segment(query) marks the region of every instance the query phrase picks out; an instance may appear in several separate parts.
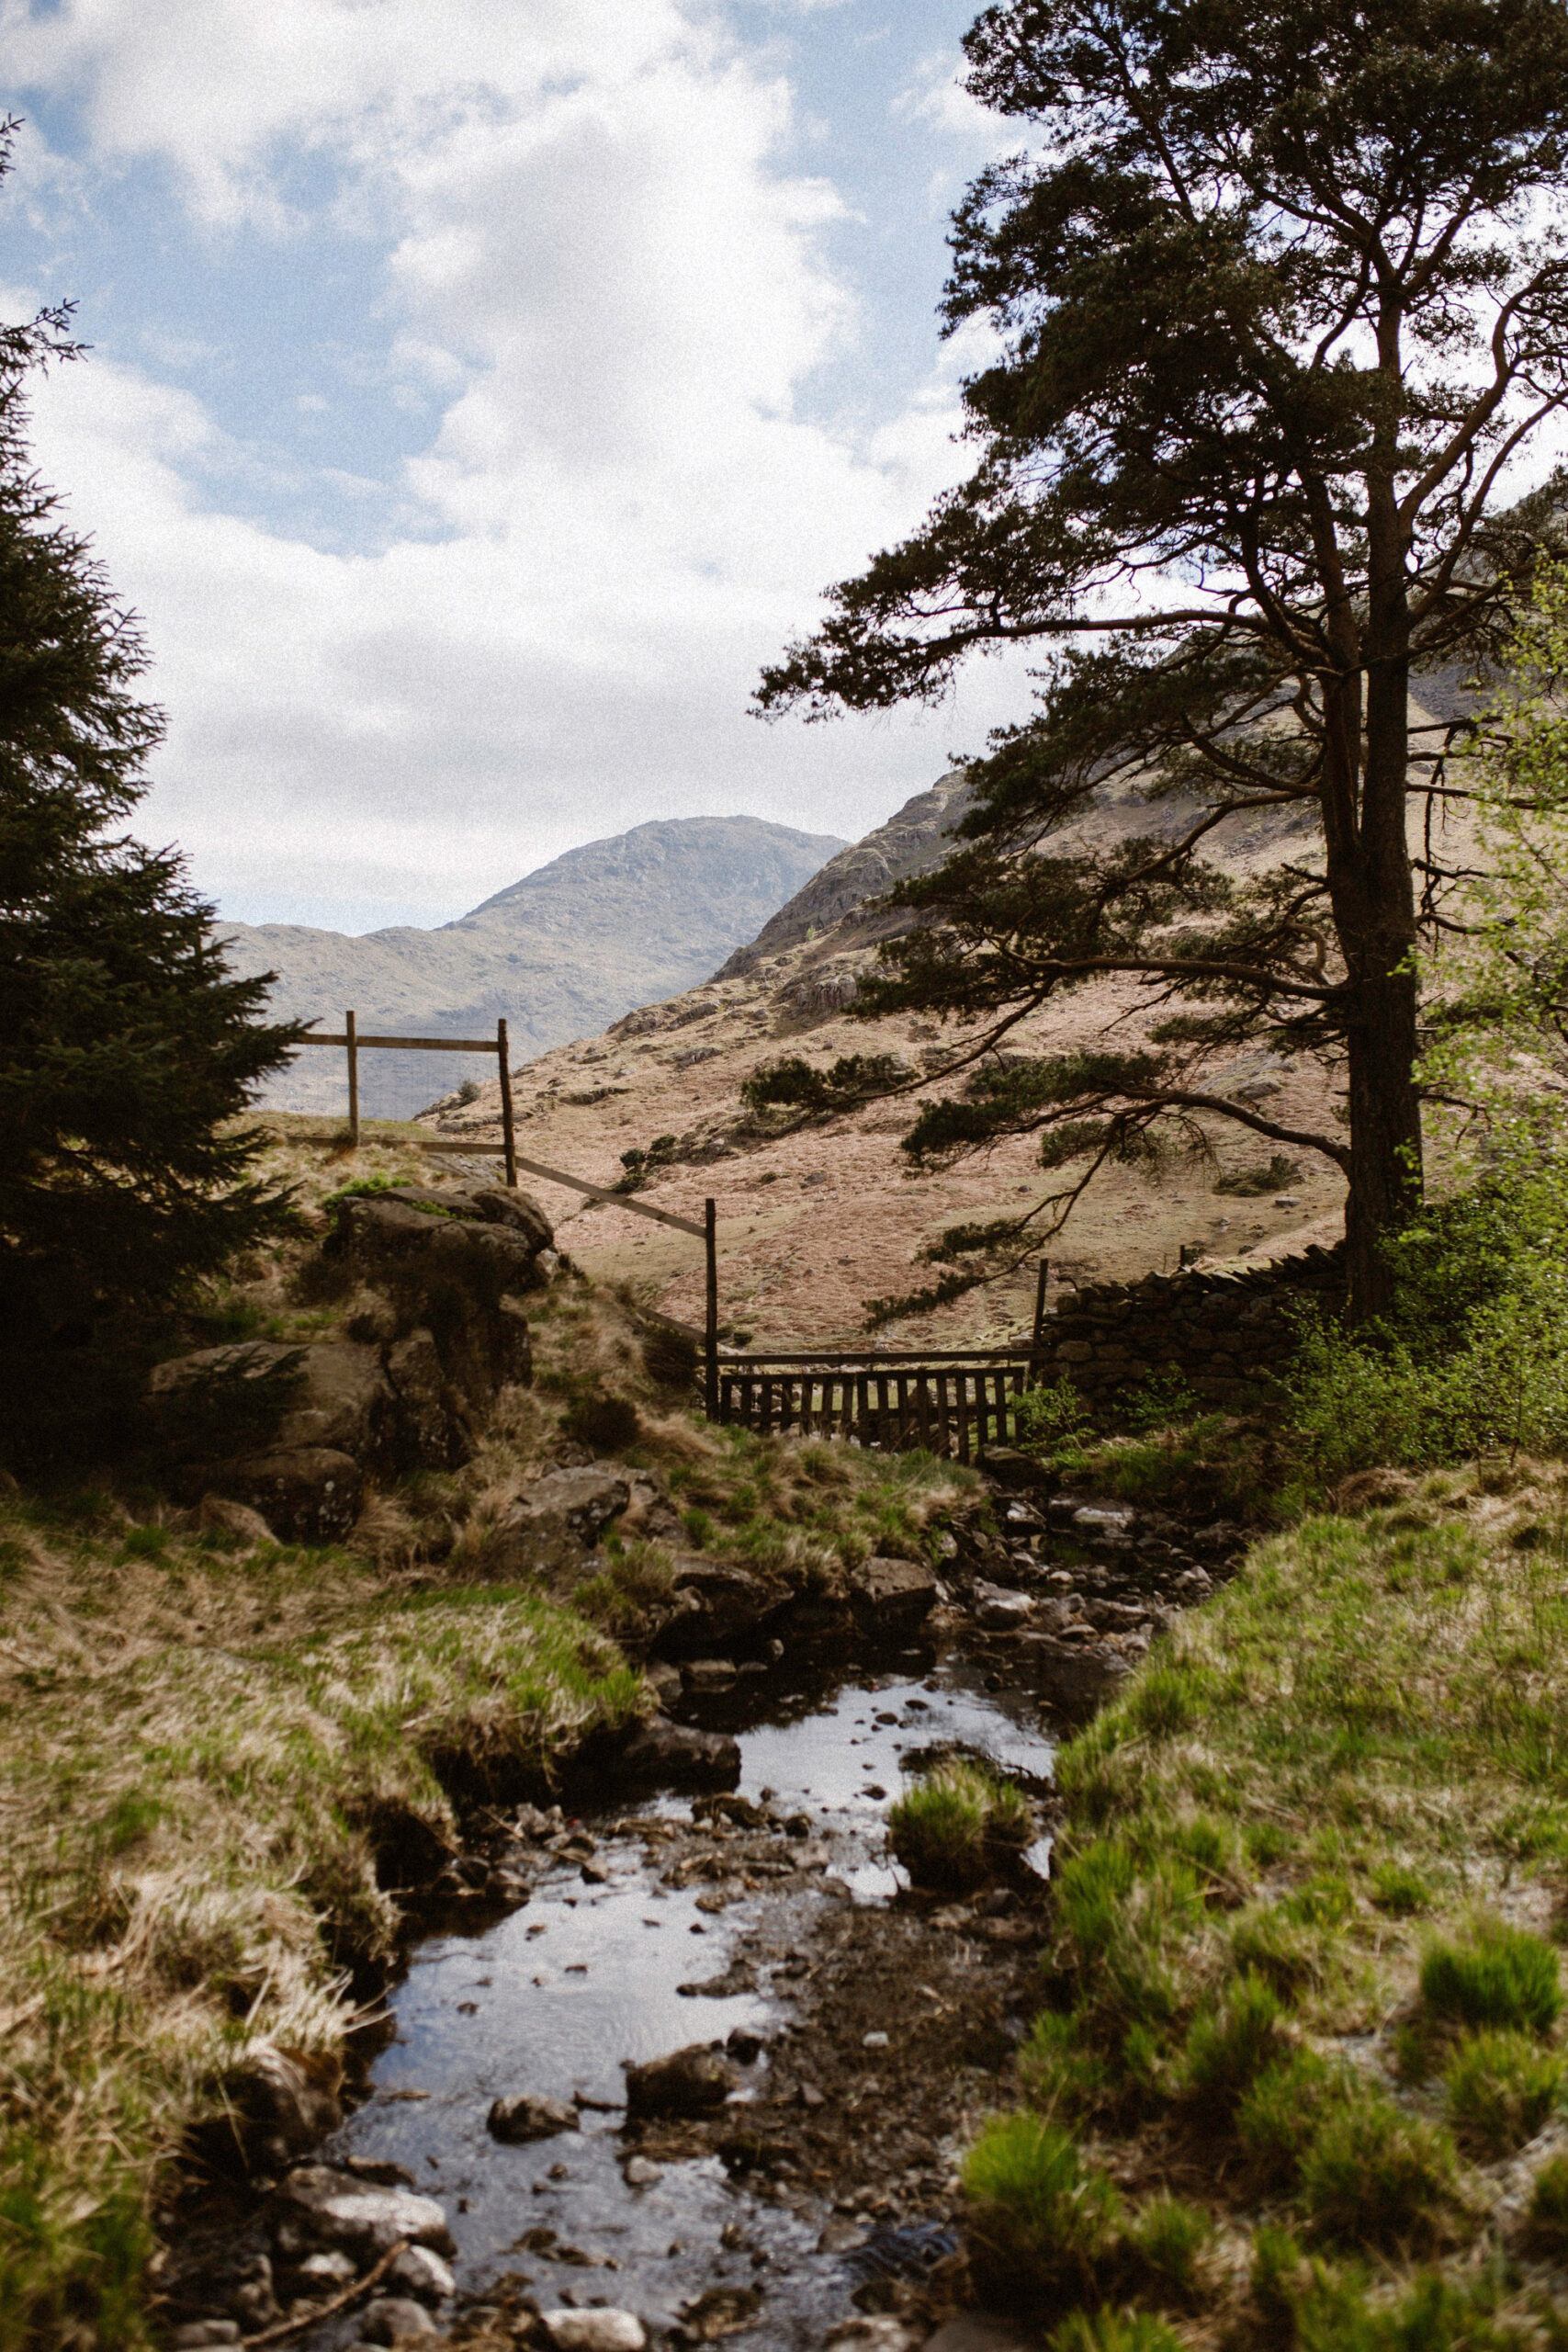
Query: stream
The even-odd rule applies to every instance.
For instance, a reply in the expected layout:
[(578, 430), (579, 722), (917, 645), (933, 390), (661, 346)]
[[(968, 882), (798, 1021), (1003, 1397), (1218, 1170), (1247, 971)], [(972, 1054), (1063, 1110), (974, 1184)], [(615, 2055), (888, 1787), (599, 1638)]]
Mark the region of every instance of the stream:
[[(794, 1873), (788, 1893), (674, 1883), (659, 1840), (690, 1834), (691, 1802), (668, 1796), (583, 1822), (593, 1854), (551, 1857), (525, 1905), (477, 1928), (433, 1933), (415, 1945), (389, 2003), (393, 2032), (372, 2067), (367, 2099), (321, 2152), (321, 2162), (394, 2163), (447, 2211), (460, 2300), (470, 2303), (507, 2277), (543, 2307), (603, 2304), (637, 2312), (653, 2335), (684, 2326), (688, 2342), (723, 2332), (726, 2309), (755, 2352), (820, 2345), (830, 2326), (852, 2316), (857, 2273), (845, 2258), (874, 2217), (802, 2177), (783, 2184), (747, 2171), (733, 2178), (717, 2154), (628, 2164), (623, 2065), (740, 2032), (742, 2057), (760, 2041), (725, 2116), (739, 2120), (791, 2041), (805, 1949), (829, 1909), (889, 1904), (901, 1883), (886, 1849), (886, 1814), (922, 1753), (949, 1744), (986, 1755), (1037, 1789), (1048, 1777), (1055, 1747), (1030, 1692), (986, 1689), (987, 1675), (960, 1651), (929, 1651), (903, 1653), (881, 1671), (858, 1663), (807, 1684), (798, 1665), (744, 1678), (723, 1698), (682, 1707), (683, 1719), (733, 1733), (743, 1754), (739, 1792), (790, 1826), (810, 1883)], [(486, 2129), (491, 2100), (525, 2092), (578, 2103), (581, 2129), (520, 2145), (501, 2144)], [(309, 2352), (336, 2352), (359, 2341), (353, 2312), (303, 2338)], [(890, 1983), (885, 2029), (892, 2066), (897, 2066), (903, 1990)], [(773, 1939), (761, 1957), (732, 1970), (738, 1955), (763, 1921)], [(681, 1992), (732, 1973), (751, 1990)], [(899, 2224), (930, 2219), (941, 2199), (894, 2214)], [(952, 2150), (935, 2157), (945, 2187)]]

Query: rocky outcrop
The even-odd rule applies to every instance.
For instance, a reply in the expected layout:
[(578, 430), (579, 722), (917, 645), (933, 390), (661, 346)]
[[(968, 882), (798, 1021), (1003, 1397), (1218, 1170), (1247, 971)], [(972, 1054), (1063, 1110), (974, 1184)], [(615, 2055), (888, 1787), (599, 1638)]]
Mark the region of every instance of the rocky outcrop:
[(466, 1462), (502, 1388), (533, 1376), (525, 1295), (548, 1279), (541, 1262), (554, 1239), (548, 1222), (529, 1196), (497, 1185), (422, 1190), (411, 1187), (341, 1200), (317, 1270), (321, 1283), (342, 1292), (354, 1285), (379, 1303), (358, 1312), (349, 1328), (363, 1336), (305, 1344), (249, 1341), (195, 1352), (157, 1365), (147, 1383), (150, 1415), (173, 1464), (176, 1491), (243, 1505), (284, 1540), (333, 1542), (354, 1526), (367, 1479), (387, 1479), (420, 1467), (452, 1469)]
[(613, 1465), (550, 1470), (534, 1481), (506, 1512), (488, 1547), (489, 1572), (498, 1577), (536, 1577), (572, 1565), (596, 1541), (604, 1525), (626, 1510), (631, 1498), (631, 1477)]
[(868, 899), (880, 896), (899, 880), (930, 870), (952, 851), (952, 831), (967, 802), (963, 771), (953, 770), (927, 791), (911, 797), (887, 822), (831, 857), (765, 924), (747, 946), (738, 949), (715, 977), (723, 979), (748, 974), (767, 957), (834, 928)]

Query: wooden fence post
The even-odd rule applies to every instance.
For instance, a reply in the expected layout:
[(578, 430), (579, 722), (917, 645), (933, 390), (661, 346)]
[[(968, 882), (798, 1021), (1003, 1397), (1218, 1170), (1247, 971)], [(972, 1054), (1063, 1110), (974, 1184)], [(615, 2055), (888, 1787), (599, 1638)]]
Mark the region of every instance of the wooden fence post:
[(356, 1019), (355, 1010), (348, 1010), (345, 1014), (345, 1026), (350, 1136), (352, 1148), (357, 1149), (360, 1140)]
[(715, 1199), (709, 1197), (705, 1202), (705, 1408), (710, 1420), (717, 1420), (719, 1405), (718, 1380), (718, 1306), (716, 1208)]
[(497, 1046), (503, 1136), (505, 1182), (508, 1188), (517, 1189), (517, 1177), (514, 1119), (509, 1057), (508, 1026), (505, 1019), (497, 1019)]

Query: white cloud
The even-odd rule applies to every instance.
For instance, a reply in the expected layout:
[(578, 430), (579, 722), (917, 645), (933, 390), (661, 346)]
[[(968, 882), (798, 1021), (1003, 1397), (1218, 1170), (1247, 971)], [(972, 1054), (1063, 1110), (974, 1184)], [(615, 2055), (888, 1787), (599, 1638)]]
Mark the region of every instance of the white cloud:
[(388, 386), (435, 396), (440, 421), (386, 502), (387, 544), (366, 555), (330, 552), (225, 511), (225, 483), (254, 467), (195, 400), (104, 358), (51, 377), (37, 401), (39, 454), (145, 620), (172, 725), (149, 825), (188, 844), (203, 884), (251, 915), (315, 903), (371, 921), (450, 914), (569, 844), (653, 816), (742, 808), (819, 831), (857, 831), (938, 772), (953, 740), (976, 741), (1001, 685), (984, 672), (966, 712), (833, 729), (759, 729), (744, 713), (758, 665), (812, 616), (817, 591), (910, 526), (938, 484), (959, 472), (952, 366), (859, 447), (802, 418), (799, 388), (855, 323), (852, 300), (823, 262), (818, 234), (839, 208), (828, 184), (780, 169), (790, 93), (727, 44), (714, 20), (660, 0), (73, 0), (44, 17), (12, 0), (0, 12), (16, 77), (79, 94), (101, 162), (154, 153), (173, 164), (197, 216), (218, 228), (242, 215), (288, 233), (309, 266), (309, 227), (290, 213), (288, 162), (307, 151), (333, 156), (336, 212), (383, 224), (367, 266), (384, 270)]

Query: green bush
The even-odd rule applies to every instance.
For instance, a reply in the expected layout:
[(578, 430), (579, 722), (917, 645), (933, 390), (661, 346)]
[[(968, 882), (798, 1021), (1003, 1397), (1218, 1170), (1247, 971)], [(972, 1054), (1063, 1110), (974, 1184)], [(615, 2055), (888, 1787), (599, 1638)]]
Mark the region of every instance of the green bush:
[(1112, 2251), (1122, 2211), (1119, 2197), (1102, 2172), (1086, 2169), (1071, 2134), (1047, 2120), (1022, 2110), (990, 2117), (964, 2162), (961, 2177), (969, 2211), (972, 2257), (981, 2277), (998, 2286), (1058, 2295), (1090, 2290)]
[(1529, 2034), (1494, 2028), (1464, 2036), (1445, 2075), (1450, 2118), (1460, 2144), (1482, 2159), (1500, 2158), (1523, 2145), (1541, 2129), (1556, 2104), (1563, 2072), (1563, 2061), (1556, 2052), (1543, 2051)]
[(1281, 2007), (1278, 1995), (1261, 1977), (1249, 1972), (1239, 1977), (1216, 2005), (1200, 2009), (1189, 2030), (1180, 2064), (1183, 2087), (1190, 2094), (1233, 2109), (1262, 2071), (1281, 2057), (1283, 2047), (1280, 2028)]
[(1366, 2091), (1329, 2109), (1302, 2159), (1301, 2200), (1319, 2236), (1340, 2243), (1390, 2250), (1436, 2243), (1450, 2232), (1458, 2208), (1456, 2165), (1449, 2134), (1421, 2119), (1410, 2117), (1381, 2093)]
[(1266, 1164), (1231, 1170), (1218, 1178), (1213, 1188), (1216, 1193), (1245, 1197), (1254, 1197), (1278, 1192), (1300, 1177), (1300, 1163), (1278, 1152)]
[(917, 1885), (950, 1892), (966, 1892), (981, 1885), (1013, 1860), (1033, 1837), (1033, 1826), (1028, 1804), (1017, 1789), (975, 1763), (957, 1758), (939, 1764), (892, 1806), (887, 1821), (891, 1849)]
[(1540, 1937), (1495, 1922), (1482, 1924), (1469, 1947), (1436, 1942), (1427, 1951), (1420, 1973), (1420, 1993), (1425, 2008), (1433, 2018), (1470, 2027), (1515, 2028), (1543, 2035), (1550, 2031), (1562, 2007), (1556, 1952)]

